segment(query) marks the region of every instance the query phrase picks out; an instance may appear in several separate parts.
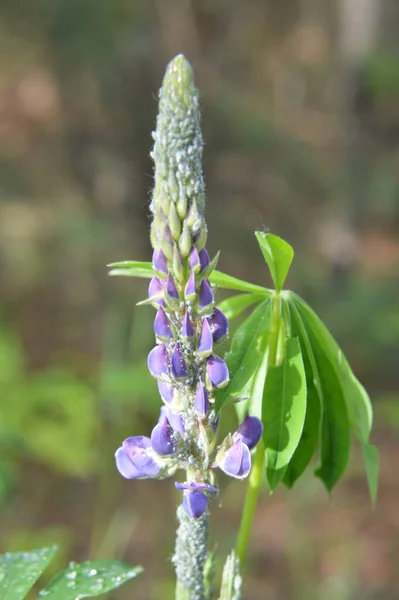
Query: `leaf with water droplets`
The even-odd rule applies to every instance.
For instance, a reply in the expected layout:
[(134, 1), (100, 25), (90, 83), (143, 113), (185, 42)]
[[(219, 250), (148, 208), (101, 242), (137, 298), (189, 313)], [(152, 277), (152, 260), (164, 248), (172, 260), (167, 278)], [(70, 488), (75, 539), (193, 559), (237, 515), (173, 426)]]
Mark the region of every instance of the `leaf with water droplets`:
[(120, 561), (89, 561), (77, 564), (71, 563), (68, 569), (59, 574), (51, 580), (47, 586), (40, 593), (38, 598), (45, 598), (57, 600), (78, 600), (98, 596), (118, 587), (129, 580), (134, 578), (144, 570), (140, 566), (132, 567)]
[(56, 551), (56, 546), (38, 549), (28, 552), (9, 552), (0, 556), (0, 596), (1, 600), (22, 600), (34, 584), (45, 569), (53, 557)]

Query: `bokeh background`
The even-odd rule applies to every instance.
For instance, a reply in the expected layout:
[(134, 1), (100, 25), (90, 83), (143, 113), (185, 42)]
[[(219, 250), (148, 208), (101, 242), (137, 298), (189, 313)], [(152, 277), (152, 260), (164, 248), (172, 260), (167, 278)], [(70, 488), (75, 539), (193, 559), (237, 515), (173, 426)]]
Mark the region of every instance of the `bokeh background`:
[[(222, 251), (219, 268), (233, 275), (268, 285), (270, 281), (252, 231), (269, 230), (287, 239), (297, 251), (288, 285), (310, 302), (335, 335), (373, 399), (375, 418), (373, 440), (381, 450), (380, 492), (376, 510), (371, 509), (358, 448), (354, 445), (349, 470), (330, 500), (310, 468), (292, 492), (263, 493), (254, 524), (245, 598), (253, 600), (392, 600), (399, 597), (398, 431), (399, 427), (399, 276), (399, 3), (395, 0), (146, 0), (2, 0), (0, 14), (0, 549), (26, 549), (55, 541), (60, 545), (55, 571), (72, 559), (119, 558), (146, 566), (145, 575), (109, 596), (116, 600), (169, 598), (173, 593), (173, 571), (168, 561), (173, 551), (175, 492), (170, 482), (124, 482), (114, 468), (113, 453), (125, 436), (150, 432), (160, 406), (155, 384), (145, 371), (146, 354), (152, 345), (152, 308), (134, 306), (146, 293), (146, 281), (107, 277), (106, 264), (120, 259), (150, 259), (148, 231), (152, 168), (149, 158), (157, 107), (156, 96), (167, 61), (182, 51), (194, 66), (202, 102), (210, 252)], [(230, 551), (246, 485), (222, 480), (221, 508), (213, 508), (213, 533), (221, 555)]]

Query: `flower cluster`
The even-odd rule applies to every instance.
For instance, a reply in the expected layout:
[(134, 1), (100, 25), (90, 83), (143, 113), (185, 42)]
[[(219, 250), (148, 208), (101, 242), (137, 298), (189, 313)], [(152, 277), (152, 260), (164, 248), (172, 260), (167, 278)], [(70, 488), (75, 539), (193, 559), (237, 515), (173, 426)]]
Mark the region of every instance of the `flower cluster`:
[(214, 409), (214, 394), (230, 382), (227, 364), (215, 353), (215, 346), (228, 335), (228, 323), (226, 317), (215, 305), (213, 289), (209, 279), (218, 257), (211, 261), (205, 246), (207, 232), (204, 217), (204, 188), (202, 174), (202, 138), (199, 123), (198, 93), (194, 86), (191, 68), (183, 56), (178, 56), (168, 67), (160, 93), (160, 107), (154, 141), (155, 182), (151, 209), (154, 217), (151, 228), (151, 239), (154, 249), (152, 262), (154, 273), (149, 285), (148, 300), (156, 309), (154, 328), (156, 345), (148, 355), (148, 369), (157, 382), (163, 404), (158, 422), (153, 429), (150, 437), (140, 436), (127, 438), (116, 452), (116, 464), (121, 474), (128, 479), (152, 477), (161, 478), (171, 476), (179, 469), (186, 469), (187, 482), (174, 484), (183, 492), (183, 508), (190, 517), (198, 518), (207, 510), (209, 494), (216, 494), (214, 468), (218, 467), (230, 476), (241, 479), (249, 474), (251, 466), (251, 450), (262, 436), (262, 423), (255, 417), (247, 416), (238, 429), (215, 448), (215, 438), (218, 419)]

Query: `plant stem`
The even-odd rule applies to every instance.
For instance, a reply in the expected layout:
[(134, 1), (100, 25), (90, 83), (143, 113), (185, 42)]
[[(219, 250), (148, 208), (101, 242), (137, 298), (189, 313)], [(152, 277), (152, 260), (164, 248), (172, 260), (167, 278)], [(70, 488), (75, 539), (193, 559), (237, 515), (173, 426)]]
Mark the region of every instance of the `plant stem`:
[(207, 600), (206, 588), (204, 578), (204, 572), (205, 564), (208, 558), (208, 542), (209, 512), (205, 511), (203, 515), (197, 519), (192, 518), (188, 516), (180, 505), (177, 510), (177, 516), (179, 523), (176, 538), (175, 553), (172, 561), (175, 566), (177, 580), (176, 585), (175, 600)]
[[(242, 571), (245, 562), (250, 536), (252, 525), (263, 476), (265, 460), (265, 449), (262, 439), (258, 444), (254, 457), (248, 484), (236, 546), (236, 553)], [(267, 368), (272, 365), (276, 365), (278, 348), (279, 334), (281, 323), (281, 301), (279, 293), (275, 292), (273, 300), (273, 312), (268, 345), (267, 364)]]

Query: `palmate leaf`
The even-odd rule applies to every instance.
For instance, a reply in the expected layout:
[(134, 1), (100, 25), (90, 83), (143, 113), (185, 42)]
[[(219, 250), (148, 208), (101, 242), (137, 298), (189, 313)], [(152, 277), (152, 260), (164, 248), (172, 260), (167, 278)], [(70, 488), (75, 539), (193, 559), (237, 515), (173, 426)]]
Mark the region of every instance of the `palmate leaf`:
[(262, 413), (262, 419), (264, 427), (263, 434), (263, 440), (266, 451), (267, 468), (266, 472), (270, 490), (273, 491), (284, 476), (285, 470), (300, 441), (305, 419), (306, 409), (306, 377), (299, 343), (297, 338), (287, 338), (285, 346), (285, 352), (282, 364), (269, 366), (267, 371), (263, 394)]
[(270, 329), (272, 313), (272, 300), (267, 298), (238, 329), (235, 334), (232, 341), (231, 351), (226, 354), (224, 358), (229, 369), (230, 381), (227, 387), (217, 392), (215, 400), (215, 407), (217, 413), (222, 407), (229, 398), (241, 392), (253, 375), (262, 357), (262, 354), (259, 348), (259, 343), (264, 337)]
[(319, 442), (320, 432), (322, 393), (320, 386), (320, 381), (313, 376), (317, 370), (312, 349), (305, 329), (302, 322), (293, 310), (290, 313), (288, 304), (284, 303), (284, 311), (287, 310), (286, 318), (289, 322), (287, 327), (293, 337), (298, 337), (301, 346), (302, 356), (305, 371), (307, 394), (307, 406), (305, 420), (300, 441), (290, 461), (284, 474), (283, 482), (287, 487), (291, 488), (295, 482), (302, 474), (310, 462), (316, 451)]
[(0, 596), (1, 600), (23, 600), (23, 599), (51, 561), (56, 551), (56, 546), (38, 549), (28, 552), (19, 552), (7, 553), (0, 556)]
[(251, 293), (246, 293), (244, 294), (240, 294), (227, 299), (221, 302), (218, 307), (225, 315), (228, 320), (231, 320), (238, 316), (247, 308), (252, 305), (264, 300), (264, 296), (259, 294)]
[(71, 563), (68, 569), (59, 574), (51, 580), (47, 586), (40, 592), (39, 598), (45, 597), (50, 599), (59, 600), (80, 600), (84, 598), (96, 597), (116, 588), (135, 577), (143, 571), (142, 567), (132, 567), (119, 561), (89, 561), (78, 564)]
[(282, 289), (293, 259), (294, 257), (294, 250), (288, 243), (279, 237), (269, 233), (257, 231), (255, 234), (265, 260), (268, 265), (271, 275), (277, 291)]
[[(271, 291), (267, 288), (244, 281), (216, 270), (211, 273), (209, 278), (212, 284), (224, 289), (242, 291), (252, 293), (256, 293), (264, 297), (270, 295)], [(114, 276), (125, 276), (151, 279), (154, 275), (154, 271), (151, 262), (129, 261), (121, 261), (106, 265), (110, 268), (109, 275)]]
[[(79, 600), (85, 598), (94, 597), (116, 588), (125, 582), (135, 577), (142, 572), (142, 567), (132, 567), (118, 561), (95, 561), (77, 564), (71, 563), (67, 570), (54, 577), (46, 587), (39, 593), (39, 597), (54, 598), (54, 600)], [(56, 551), (56, 546), (41, 548), (28, 552), (16, 552), (0, 555), (0, 600), (23, 600), (27, 594), (51, 561)]]
[[(378, 474), (378, 460), (376, 460), (376, 450), (368, 442), (372, 421), (372, 412), (370, 400), (364, 388), (356, 378), (338, 345), (322, 322), (308, 305), (295, 294), (291, 292), (287, 295), (292, 321), (297, 323), (302, 332), (301, 342), (305, 348), (312, 365), (313, 375), (321, 397), (322, 411), (321, 465), (316, 473), (323, 481), (330, 491), (345, 470), (349, 458), (350, 436), (349, 426), (353, 427), (362, 445), (366, 466), (366, 471), (371, 498), (375, 498)], [(313, 354), (313, 363), (310, 355)]]

